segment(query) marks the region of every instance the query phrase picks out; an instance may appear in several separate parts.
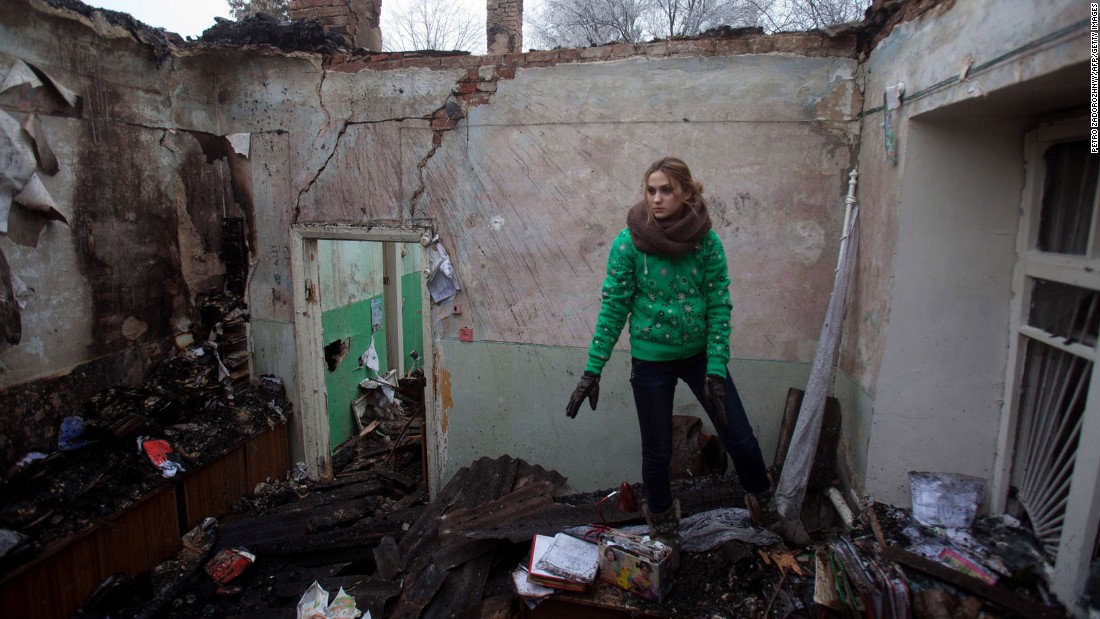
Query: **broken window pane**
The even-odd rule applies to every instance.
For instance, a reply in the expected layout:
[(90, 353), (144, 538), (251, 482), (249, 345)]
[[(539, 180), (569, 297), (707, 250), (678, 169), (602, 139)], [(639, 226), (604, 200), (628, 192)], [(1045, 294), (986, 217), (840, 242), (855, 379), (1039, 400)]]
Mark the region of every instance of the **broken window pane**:
[(1087, 251), (1093, 213), (1100, 156), (1090, 154), (1085, 140), (1051, 145), (1044, 154), (1046, 178), (1041, 208), (1037, 249), (1047, 252), (1076, 255), (1084, 255)]
[(1093, 348), (1096, 344), (1097, 333), (1100, 329), (1100, 292), (1066, 284), (1046, 280), (1036, 279), (1032, 290), (1028, 324), (1069, 342), (1080, 343)]
[(1017, 496), (1049, 558), (1056, 558), (1078, 446), (1078, 442), (1087, 392), (1093, 364), (1088, 360), (1034, 340), (1028, 340), (1020, 397), (1020, 420), (1013, 483), (1017, 490)]

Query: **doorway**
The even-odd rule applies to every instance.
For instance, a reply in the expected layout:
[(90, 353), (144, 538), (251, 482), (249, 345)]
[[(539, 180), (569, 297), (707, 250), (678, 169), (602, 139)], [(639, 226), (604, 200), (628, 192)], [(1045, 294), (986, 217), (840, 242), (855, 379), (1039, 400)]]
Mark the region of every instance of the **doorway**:
[[(424, 399), (426, 455), (434, 453), (437, 439), (432, 377), (432, 356), (423, 349), (431, 340), (429, 302), (423, 274), (427, 261), (425, 248), (433, 235), (431, 229), (337, 224), (304, 224), (291, 226), (291, 262), (293, 283), (300, 437), (308, 474), (315, 479), (332, 478), (332, 448), (356, 433), (351, 403), (358, 393), (358, 383), (369, 374), (383, 375), (394, 370), (399, 376), (416, 365), (422, 366), (427, 382)], [(378, 363), (376, 372), (359, 365), (372, 348)], [(435, 468), (425, 461), (430, 489), (437, 484)]]

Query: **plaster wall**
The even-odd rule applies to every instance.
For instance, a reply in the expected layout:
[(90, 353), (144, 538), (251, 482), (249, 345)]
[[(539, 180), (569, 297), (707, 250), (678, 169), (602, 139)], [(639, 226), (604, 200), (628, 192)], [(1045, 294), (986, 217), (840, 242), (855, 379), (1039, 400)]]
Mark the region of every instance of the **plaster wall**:
[[(1065, 88), (1085, 89), (1086, 80), (1053, 85), (1054, 77), (1085, 61), (1085, 8), (1073, 2), (1053, 2), (1038, 10), (1031, 2), (1003, 0), (946, 4), (916, 20), (901, 24), (873, 50), (866, 64), (866, 98), (860, 166), (861, 231), (857, 272), (845, 329), (840, 366), (871, 399), (856, 426), (870, 429), (864, 471), (853, 470), (864, 492), (898, 505), (909, 504), (908, 470), (928, 470), (964, 473), (992, 479), (1008, 352), (1008, 314), (1024, 171), (1023, 134), (1044, 114), (1076, 104)], [(904, 82), (906, 95), (899, 111), (881, 109), (885, 87)], [(897, 164), (889, 162), (883, 145), (885, 113), (897, 135)], [(961, 68), (971, 68), (960, 81)]]
[[(858, 102), (852, 59), (752, 55), (718, 58), (647, 58), (517, 69), (514, 79), (498, 80), (489, 103), (469, 108), (465, 117), (432, 148), (434, 133), (403, 113), (387, 124), (365, 110), (389, 108), (396, 83), (408, 94), (443, 84), (432, 71), (410, 69), (363, 77), (384, 86), (375, 104), (355, 103), (355, 113), (332, 112), (348, 119), (331, 157), (301, 200), (301, 217), (321, 221), (359, 216), (430, 219), (454, 261), (462, 286), (463, 313), (435, 323), (442, 349), (437, 365), (451, 391), (440, 397), (439, 465), (444, 479), (472, 458), (508, 452), (579, 477), (573, 483), (589, 488), (633, 478), (637, 436), (621, 430), (634, 414), (625, 375), (603, 381), (610, 393), (601, 399), (601, 413), (569, 428), (559, 409), (576, 381), (595, 322), (609, 242), (625, 224), (625, 209), (640, 197), (641, 170), (664, 153), (684, 156), (703, 183), (716, 228), (726, 245), (733, 281), (733, 355), (761, 368), (798, 367), (811, 359), (831, 285), (847, 172), (854, 161), (856, 140), (852, 111)], [(772, 402), (752, 412), (770, 455), (788, 387), (804, 385), (804, 378), (784, 369), (777, 376), (744, 384), (755, 402)], [(616, 435), (629, 457), (598, 468), (577, 465), (575, 445), (581, 432), (592, 441)], [(335, 72), (325, 79), (326, 107), (354, 96), (338, 89), (364, 87)], [(470, 346), (454, 344), (460, 327), (472, 327), (475, 340), (501, 353), (499, 359)], [(417, 94), (400, 105), (431, 107), (431, 96)], [(498, 401), (499, 385), (508, 385), (516, 397)], [(447, 98), (439, 92), (435, 107)]]
[(1024, 169), (1021, 155), (1023, 132), (1016, 122), (921, 122), (913, 120), (908, 128), (895, 260), (890, 320), (885, 329), (887, 344), (883, 356), (868, 453), (867, 491), (893, 504), (908, 504), (908, 470), (928, 470), (961, 473), (989, 479), (993, 468), (1006, 369), (1011, 285)]

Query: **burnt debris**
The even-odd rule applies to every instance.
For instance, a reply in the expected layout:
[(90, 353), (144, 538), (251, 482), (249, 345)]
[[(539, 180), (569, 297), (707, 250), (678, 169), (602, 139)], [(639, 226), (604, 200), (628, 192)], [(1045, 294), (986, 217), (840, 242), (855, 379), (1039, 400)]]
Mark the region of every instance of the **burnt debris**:
[(317, 19), (308, 19), (285, 22), (266, 14), (258, 13), (237, 21), (216, 18), (216, 24), (202, 33), (199, 42), (228, 46), (269, 45), (287, 51), (295, 51), (332, 53), (343, 48), (343, 41), (338, 35), (325, 32), (321, 21)]
[(28, 562), (68, 538), (79, 535), (170, 483), (138, 445), (149, 440), (166, 440), (184, 470), (199, 470), (248, 439), (285, 424), (291, 408), (280, 379), (266, 375), (257, 381), (233, 367), (248, 367), (248, 353), (226, 352), (240, 343), (236, 337), (248, 318), (246, 306), (232, 294), (205, 299), (200, 307), (206, 335), (203, 344), (190, 345), (150, 369), (140, 386), (118, 385), (98, 392), (83, 402), (71, 402), (71, 413), (60, 421), (53, 447), (27, 452), (0, 477), (0, 528), (23, 535), (28, 542), (0, 557), (0, 582), (5, 572)]

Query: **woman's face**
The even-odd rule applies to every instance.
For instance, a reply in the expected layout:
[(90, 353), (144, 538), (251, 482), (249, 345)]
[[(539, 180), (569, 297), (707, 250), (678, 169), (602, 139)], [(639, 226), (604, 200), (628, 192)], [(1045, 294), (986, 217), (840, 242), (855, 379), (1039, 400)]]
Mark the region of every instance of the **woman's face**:
[(645, 197), (648, 211), (654, 218), (659, 220), (671, 218), (677, 216), (683, 207), (685, 198), (690, 198), (690, 195), (685, 197), (683, 187), (675, 180), (670, 178), (660, 169), (650, 174), (647, 180), (645, 188)]

